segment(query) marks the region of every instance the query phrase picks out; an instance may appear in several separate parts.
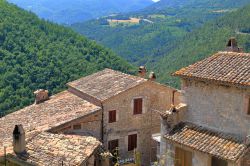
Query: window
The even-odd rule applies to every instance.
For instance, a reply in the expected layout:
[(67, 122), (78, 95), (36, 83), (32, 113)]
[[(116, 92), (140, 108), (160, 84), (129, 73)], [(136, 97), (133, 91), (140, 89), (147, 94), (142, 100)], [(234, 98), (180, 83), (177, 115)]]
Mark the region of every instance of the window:
[(116, 110), (111, 110), (113, 111), (109, 111), (109, 123), (117, 122), (116, 121)]
[(192, 166), (192, 153), (183, 149), (176, 147), (175, 150), (175, 166)]
[(115, 153), (117, 147), (118, 149), (119, 145), (119, 142), (117, 138), (116, 140), (112, 140), (108, 142), (108, 148), (111, 153)]
[(247, 115), (250, 115), (250, 96), (248, 95), (245, 96), (244, 107), (245, 111)]
[(128, 135), (128, 151), (131, 151), (137, 148), (137, 134), (132, 134), (134, 135)]
[(212, 166), (227, 166), (227, 164), (228, 166), (227, 161), (214, 157), (212, 157)]
[(138, 99), (134, 99), (134, 112), (133, 110), (134, 114), (142, 114), (143, 103), (143, 99), (141, 98), (136, 98)]
[(73, 124), (73, 129), (76, 130), (82, 129), (81, 128), (81, 124), (75, 124), (74, 126)]

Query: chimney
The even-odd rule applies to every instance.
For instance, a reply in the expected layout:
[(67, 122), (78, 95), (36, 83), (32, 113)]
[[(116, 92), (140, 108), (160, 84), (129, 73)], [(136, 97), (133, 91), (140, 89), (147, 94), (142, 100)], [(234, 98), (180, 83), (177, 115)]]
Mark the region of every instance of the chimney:
[(24, 130), (22, 125), (15, 125), (15, 127), (13, 133), (13, 149), (16, 154), (24, 153), (26, 150), (25, 134)]
[(35, 103), (38, 104), (49, 99), (48, 92), (48, 90), (40, 89), (34, 92), (35, 96)]
[(140, 66), (138, 71), (138, 75), (143, 78), (145, 78), (147, 71), (145, 66)]
[(236, 39), (237, 38), (231, 37), (228, 42), (226, 47), (226, 51), (231, 52), (243, 52), (243, 49), (238, 47), (238, 45)]
[(156, 80), (156, 76), (154, 72), (150, 72), (149, 77), (150, 82), (151, 81), (155, 81)]

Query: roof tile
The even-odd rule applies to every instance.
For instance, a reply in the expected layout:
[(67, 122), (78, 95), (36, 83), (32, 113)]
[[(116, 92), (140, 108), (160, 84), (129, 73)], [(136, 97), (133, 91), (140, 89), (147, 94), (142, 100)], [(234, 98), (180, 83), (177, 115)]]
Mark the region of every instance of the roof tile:
[(89, 136), (66, 135), (62, 134), (54, 134), (46, 132), (42, 132), (31, 139), (27, 144), (26, 148), (27, 152), (20, 155), (15, 156), (9, 155), (12, 157), (16, 157), (29, 163), (35, 163), (38, 165), (58, 165), (63, 162), (66, 165), (81, 165), (83, 161), (85, 161), (101, 144), (96, 138)]
[(228, 160), (235, 161), (247, 150), (249, 145), (244, 144), (243, 141), (233, 137), (232, 135), (226, 134), (219, 132), (213, 131), (200, 126), (198, 126), (194, 124), (185, 122), (186, 123), (182, 122), (177, 125), (174, 128), (170, 133), (165, 135), (165, 138), (170, 141), (179, 144), (186, 146), (195, 150), (197, 150), (220, 158)]
[(250, 53), (227, 52), (226, 52), (220, 52), (210, 57), (196, 63), (187, 67), (183, 68), (178, 71), (176, 71), (173, 75), (177, 76), (186, 77), (204, 80), (208, 80), (220, 82), (225, 83), (234, 84), (244, 86), (250, 86)]
[(83, 93), (87, 94), (101, 101), (103, 101), (118, 94), (138, 85), (147, 81), (147, 79), (127, 74), (109, 69), (106, 69), (88, 76), (84, 77), (72, 82), (68, 83), (67, 85), (74, 88), (74, 89), (78, 90)]
[[(42, 103), (38, 104), (34, 104), (25, 108), (10, 114), (0, 119), (1, 128), (0, 129), (0, 147), (12, 147), (12, 133), (14, 128), (16, 124), (22, 124), (27, 135), (35, 135), (39, 132), (46, 131), (52, 128), (66, 123), (96, 111), (99, 111), (101, 108), (80, 98), (73, 94), (67, 91), (62, 92), (57, 94), (53, 96), (48, 100)], [(0, 148), (0, 157), (2, 151)], [(41, 143), (44, 141), (40, 139)]]

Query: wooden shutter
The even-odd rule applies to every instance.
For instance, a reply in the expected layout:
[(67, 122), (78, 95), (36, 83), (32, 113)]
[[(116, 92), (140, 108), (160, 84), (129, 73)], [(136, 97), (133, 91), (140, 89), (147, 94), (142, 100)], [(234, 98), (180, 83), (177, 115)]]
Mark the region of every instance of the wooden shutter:
[(116, 121), (116, 110), (111, 110), (113, 111), (109, 111), (109, 123), (117, 122)]
[(108, 142), (108, 148), (111, 153), (114, 153), (117, 147), (119, 147), (119, 142), (117, 138), (116, 140), (112, 140)]
[(137, 148), (137, 134), (132, 134), (134, 135), (129, 135), (128, 138), (128, 151), (135, 150), (133, 149)]
[(143, 99), (141, 98), (137, 98), (139, 99), (134, 99), (134, 114), (142, 114), (143, 103)]

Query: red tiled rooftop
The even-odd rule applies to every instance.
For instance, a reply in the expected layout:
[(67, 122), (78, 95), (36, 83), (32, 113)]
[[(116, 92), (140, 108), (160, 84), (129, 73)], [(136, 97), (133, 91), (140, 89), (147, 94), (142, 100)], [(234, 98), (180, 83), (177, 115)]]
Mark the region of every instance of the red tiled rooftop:
[[(46, 131), (54, 127), (56, 127), (76, 119), (84, 116), (93, 112), (99, 111), (101, 108), (80, 98), (73, 94), (67, 91), (62, 92), (50, 97), (50, 99), (42, 103), (38, 104), (34, 104), (25, 108), (10, 114), (0, 119), (0, 125), (1, 123), (0, 132), (0, 148), (6, 147), (12, 147), (12, 134), (14, 127), (18, 124), (22, 124), (26, 134), (34, 133), (39, 132)], [(0, 149), (0, 154), (4, 150)]]
[(178, 71), (177, 71), (172, 75), (183, 77), (196, 79), (200, 80), (204, 80), (217, 81), (215, 82), (230, 84), (244, 86), (250, 86), (250, 53), (227, 52), (226, 52), (220, 52), (210, 57), (196, 63), (187, 67), (183, 68)]
[(184, 146), (191, 148), (191, 149), (199, 151), (205, 153), (227, 160), (235, 161), (239, 159), (241, 155), (243, 155), (249, 147), (249, 145), (244, 144), (243, 141), (238, 138), (234, 138), (232, 135), (214, 131), (205, 128), (201, 126), (198, 126), (194, 124), (181, 122), (177, 125), (174, 128), (170, 133), (165, 135), (165, 138), (171, 142)]
[(50, 166), (55, 165), (59, 165), (63, 162), (64, 165), (79, 165), (83, 164), (86, 160), (101, 144), (96, 138), (89, 136), (66, 135), (62, 134), (54, 134), (46, 132), (43, 132), (33, 137), (30, 141), (27, 142), (26, 149), (26, 153), (21, 154), (17, 156), (9, 155), (7, 156), (11, 158), (13, 157), (29, 163), (31, 163), (42, 166), (46, 165)]
[(118, 94), (138, 85), (147, 81), (147, 79), (127, 74), (109, 69), (106, 69), (88, 76), (84, 77), (72, 82), (68, 83), (67, 85), (79, 91), (97, 99), (100, 101), (103, 101)]

